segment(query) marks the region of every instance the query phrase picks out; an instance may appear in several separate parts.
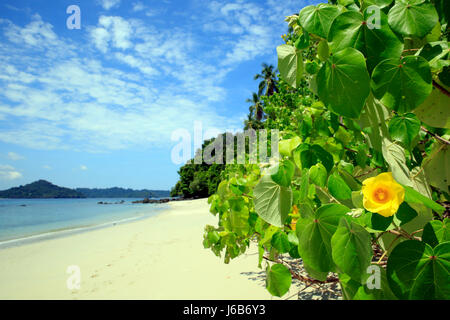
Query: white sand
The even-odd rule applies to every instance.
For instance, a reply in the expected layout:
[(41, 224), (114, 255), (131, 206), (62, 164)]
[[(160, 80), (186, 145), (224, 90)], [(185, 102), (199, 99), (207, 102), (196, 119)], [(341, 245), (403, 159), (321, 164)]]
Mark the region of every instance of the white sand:
[[(256, 249), (250, 250), (248, 254), (232, 260), (230, 264), (226, 265), (208, 249), (204, 249), (202, 243), (203, 229), (206, 224), (217, 225), (217, 218), (210, 214), (206, 199), (190, 201), (174, 202), (170, 204), (170, 208), (157, 216), (126, 224), (50, 240), (0, 250), (0, 299), (272, 299), (264, 287), (264, 278), (261, 278), (262, 270), (257, 268)], [(67, 279), (71, 276), (66, 272), (69, 265), (78, 265), (81, 271), (81, 289), (72, 291), (67, 288)]]

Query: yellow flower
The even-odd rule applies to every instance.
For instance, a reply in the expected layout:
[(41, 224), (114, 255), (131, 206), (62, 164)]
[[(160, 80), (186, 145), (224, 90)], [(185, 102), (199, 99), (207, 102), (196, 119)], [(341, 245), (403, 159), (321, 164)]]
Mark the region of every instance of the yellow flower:
[(378, 176), (369, 178), (363, 181), (362, 194), (363, 192), (363, 205), (365, 209), (371, 212), (377, 213), (383, 216), (388, 217), (394, 215), (397, 211), (400, 205), (404, 200), (404, 196), (405, 192), (403, 187), (394, 180), (391, 172), (386, 172), (378, 175)]
[[(290, 224), (291, 229), (295, 231), (296, 229), (297, 218), (293, 218)], [(295, 204), (292, 209), (292, 214), (297, 215), (298, 215), (298, 208)]]

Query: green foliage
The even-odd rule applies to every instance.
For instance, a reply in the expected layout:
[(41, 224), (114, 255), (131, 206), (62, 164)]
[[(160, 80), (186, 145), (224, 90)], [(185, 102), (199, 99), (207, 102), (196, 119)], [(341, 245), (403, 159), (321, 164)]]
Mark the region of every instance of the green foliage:
[(262, 177), (260, 181), (254, 189), (255, 203), (255, 209), (259, 216), (265, 221), (275, 226), (282, 227), (284, 224), (292, 204), (292, 192), (290, 188), (279, 185), (273, 180), (271, 176), (267, 175)]
[(449, 297), (450, 293), (450, 284), (448, 277), (450, 266), (450, 242), (444, 242), (433, 248), (426, 243), (414, 240), (409, 240), (401, 243), (394, 249), (388, 261), (387, 272), (388, 280), (391, 288), (395, 295), (400, 299), (445, 299)]
[(82, 193), (76, 190), (71, 189), (57, 186), (47, 181), (43, 180), (39, 180), (32, 183), (22, 186), (11, 188), (7, 190), (0, 191), (0, 198), (85, 198), (86, 196)]
[[(261, 101), (265, 117), (261, 122), (262, 129), (280, 129), (279, 156), (267, 163), (226, 166), (217, 193), (209, 198), (212, 213), (218, 216), (218, 227), (206, 226), (203, 244), (217, 255), (224, 253), (226, 263), (244, 252), (253, 240), (258, 246), (258, 266), (266, 262), (266, 287), (272, 295), (283, 296), (289, 289), (295, 271), (286, 267), (285, 256), (301, 260), (310, 281), (328, 282), (330, 272), (338, 276), (344, 299), (450, 299), (450, 238), (448, 230), (450, 162), (448, 158), (449, 133), (448, 42), (448, 6), (446, 1), (410, 0), (378, 0), (356, 1), (340, 0), (303, 8), (298, 15), (286, 17), (291, 32), (282, 38), (285, 43), (277, 48), (280, 76), (273, 94), (262, 96)], [(390, 171), (398, 187), (389, 183), (369, 192), (365, 189), (371, 178)], [(392, 209), (391, 215), (386, 217), (368, 209), (370, 200)], [(378, 270), (378, 289), (368, 285), (372, 278), (368, 266)], [(387, 194), (396, 193), (386, 204), (378, 196), (387, 187)]]
[(281, 264), (275, 264), (272, 266), (268, 266), (266, 272), (267, 275), (266, 280), (266, 288), (272, 295), (280, 297), (284, 295), (288, 291), (292, 281), (291, 275), (288, 268)]
[(355, 280), (361, 283), (367, 275), (366, 271), (368, 266), (370, 265), (373, 254), (371, 246), (371, 235), (362, 226), (344, 217), (340, 221), (338, 227), (331, 240), (332, 254), (333, 260), (340, 270), (341, 270)]
[[(370, 79), (367, 71), (364, 57), (362, 53), (355, 49), (348, 47), (333, 54), (324, 64), (317, 75), (318, 95), (322, 101), (338, 114), (344, 116), (351, 118), (358, 118), (364, 105), (366, 99), (369, 94), (369, 87)], [(359, 90), (353, 90), (356, 85)]]

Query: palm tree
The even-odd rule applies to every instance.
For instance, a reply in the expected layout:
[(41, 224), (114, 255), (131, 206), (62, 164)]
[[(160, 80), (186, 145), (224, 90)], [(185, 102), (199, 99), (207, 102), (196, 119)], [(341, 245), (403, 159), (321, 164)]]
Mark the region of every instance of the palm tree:
[(250, 112), (247, 117), (247, 120), (244, 121), (244, 130), (251, 129), (252, 129), (254, 125), (254, 121), (252, 112)]
[(277, 85), (276, 75), (276, 71), (273, 65), (268, 65), (264, 62), (262, 65), (263, 68), (261, 74), (257, 74), (254, 76), (254, 80), (262, 79), (260, 83), (259, 84), (259, 89), (258, 94), (261, 95), (265, 91), (264, 95), (269, 96), (273, 95), (274, 92), (278, 92), (276, 85)]
[(251, 99), (247, 99), (246, 102), (251, 104), (250, 109), (249, 107), (250, 115), (258, 122), (260, 122), (262, 120), (263, 116), (263, 107), (258, 94), (257, 93), (253, 93)]

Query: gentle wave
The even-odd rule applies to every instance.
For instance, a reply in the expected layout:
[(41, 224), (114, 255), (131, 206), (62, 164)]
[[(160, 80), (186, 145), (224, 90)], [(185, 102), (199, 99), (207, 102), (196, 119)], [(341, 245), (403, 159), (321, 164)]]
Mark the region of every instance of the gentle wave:
[[(62, 237), (74, 234), (78, 234), (90, 231), (96, 230), (130, 222), (144, 219), (149, 218), (155, 216), (150, 214), (148, 215), (134, 216), (134, 217), (98, 224), (79, 227), (70, 228), (66, 228), (61, 230), (55, 230), (38, 234), (23, 237), (19, 238), (2, 241), (0, 241), (0, 249), (2, 249), (40, 241), (53, 239)], [(162, 206), (158, 209), (164, 209)]]

